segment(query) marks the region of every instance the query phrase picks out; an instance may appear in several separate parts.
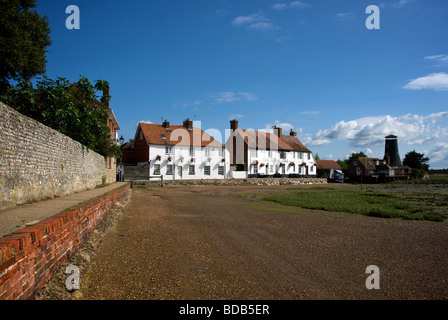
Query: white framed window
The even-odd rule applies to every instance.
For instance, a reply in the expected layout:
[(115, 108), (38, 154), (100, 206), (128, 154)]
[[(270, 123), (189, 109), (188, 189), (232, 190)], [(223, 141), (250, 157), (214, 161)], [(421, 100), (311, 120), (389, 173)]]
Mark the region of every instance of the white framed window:
[(209, 177), (210, 173), (210, 166), (204, 166), (204, 175), (208, 175)]
[(154, 164), (153, 173), (155, 175), (160, 175), (160, 164)]
[(167, 145), (165, 145), (165, 154), (172, 154), (172, 152), (173, 146)]
[(225, 153), (225, 148), (220, 148), (219, 151), (220, 149), (219, 154), (219, 156), (222, 157), (224, 157)]
[(195, 175), (195, 165), (190, 165), (189, 168), (189, 175)]
[(211, 152), (211, 149), (206, 147), (204, 148), (205, 156), (210, 156)]
[(253, 172), (254, 174), (258, 174), (258, 165), (253, 165)]
[(224, 166), (218, 166), (218, 175), (224, 175)]
[(190, 146), (190, 156), (194, 156), (195, 154), (194, 146)]
[(169, 175), (173, 175), (173, 165), (167, 165), (166, 174)]

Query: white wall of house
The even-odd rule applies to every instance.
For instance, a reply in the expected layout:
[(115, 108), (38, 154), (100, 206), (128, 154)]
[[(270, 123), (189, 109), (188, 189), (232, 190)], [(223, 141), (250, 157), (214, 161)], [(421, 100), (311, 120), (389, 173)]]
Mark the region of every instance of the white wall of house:
[(159, 176), (163, 175), (164, 180), (193, 179), (225, 179), (230, 177), (230, 169), (228, 161), (222, 161), (229, 158), (224, 149), (215, 147), (208, 148), (183, 146), (173, 147), (158, 145), (150, 145), (150, 164), (149, 168), (151, 178), (155, 178)]
[(317, 172), (314, 158), (312, 154), (308, 152), (288, 151), (276, 151), (249, 149), (248, 152), (248, 174), (253, 174), (274, 175), (275, 173), (284, 174), (295, 174), (313, 176), (311, 175), (316, 175)]

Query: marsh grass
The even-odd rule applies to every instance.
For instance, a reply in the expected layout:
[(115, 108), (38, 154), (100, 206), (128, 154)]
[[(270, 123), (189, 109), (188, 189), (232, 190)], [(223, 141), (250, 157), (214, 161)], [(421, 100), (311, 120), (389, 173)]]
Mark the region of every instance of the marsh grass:
[(444, 221), (443, 215), (429, 211), (424, 207), (397, 198), (391, 193), (375, 191), (347, 190), (331, 190), (325, 189), (321, 190), (315, 189), (299, 189), (286, 193), (280, 193), (263, 197), (262, 200), (275, 202), (284, 205), (304, 208), (337, 212), (345, 212), (383, 218), (396, 218), (416, 220)]

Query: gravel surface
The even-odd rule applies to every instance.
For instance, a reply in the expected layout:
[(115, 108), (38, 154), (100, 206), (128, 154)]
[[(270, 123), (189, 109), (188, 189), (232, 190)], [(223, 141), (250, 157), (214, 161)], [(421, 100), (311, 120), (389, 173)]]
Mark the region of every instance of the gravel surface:
[[(284, 190), (287, 186), (262, 186), (232, 187), (212, 186), (174, 187), (153, 187), (147, 190), (132, 189), (132, 197), (107, 233), (99, 248), (81, 272), (81, 289), (58, 298), (87, 299), (261, 299), (448, 299), (448, 223), (440, 223), (385, 219), (349, 214), (300, 209), (263, 202), (240, 196), (245, 193), (260, 194)], [(366, 267), (374, 264), (380, 269), (380, 290), (367, 290), (365, 284), (367, 278)], [(50, 299), (54, 298), (51, 286), (44, 297)], [(65, 273), (58, 285), (66, 279)]]

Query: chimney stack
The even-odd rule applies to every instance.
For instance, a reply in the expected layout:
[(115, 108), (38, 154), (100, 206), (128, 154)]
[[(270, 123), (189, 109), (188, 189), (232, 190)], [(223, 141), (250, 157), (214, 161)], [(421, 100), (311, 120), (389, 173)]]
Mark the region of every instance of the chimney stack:
[(236, 130), (238, 129), (238, 120), (235, 119), (230, 121), (230, 126), (231, 130), (235, 131)]
[(170, 130), (170, 124), (166, 119), (162, 125), (166, 130)]
[(297, 137), (297, 132), (294, 132), (291, 128), (290, 135), (290, 136)]
[(183, 122), (183, 126), (187, 128), (187, 130), (192, 130), (193, 128), (193, 126), (192, 121), (188, 118)]
[(283, 136), (282, 135), (282, 128), (275, 126), (274, 129), (275, 136), (276, 135), (279, 137)]

